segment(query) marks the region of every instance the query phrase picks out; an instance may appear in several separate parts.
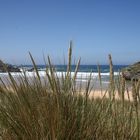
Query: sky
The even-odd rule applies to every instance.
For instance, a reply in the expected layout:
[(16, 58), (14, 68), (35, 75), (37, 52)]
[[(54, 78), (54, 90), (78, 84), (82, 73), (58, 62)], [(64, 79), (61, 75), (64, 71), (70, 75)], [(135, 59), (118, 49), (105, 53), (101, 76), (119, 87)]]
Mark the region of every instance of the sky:
[(67, 52), (69, 45), (70, 40), (74, 41), (73, 42), (73, 60), (77, 60), (80, 56), (83, 64), (108, 64), (108, 54), (112, 55), (114, 65), (115, 64), (131, 64), (140, 61), (140, 0), (0, 0), (0, 59), (1, 59), (8, 63), (17, 64), (29, 64), (31, 63), (28, 52), (31, 52), (37, 64), (44, 64), (43, 54), (46, 58), (49, 54), (54, 64), (63, 64), (67, 56)]

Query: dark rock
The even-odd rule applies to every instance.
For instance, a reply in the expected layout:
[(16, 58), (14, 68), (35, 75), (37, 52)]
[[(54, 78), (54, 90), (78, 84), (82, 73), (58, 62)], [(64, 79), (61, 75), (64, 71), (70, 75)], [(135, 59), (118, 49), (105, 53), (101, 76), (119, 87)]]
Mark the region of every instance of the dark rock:
[(14, 66), (9, 64), (5, 64), (4, 62), (0, 60), (0, 72), (5, 72), (9, 71), (10, 72), (20, 72), (20, 69)]
[(139, 80), (140, 78), (140, 62), (138, 62), (134, 64), (127, 67), (123, 69), (122, 70), (122, 74), (126, 80)]
[(26, 71), (31, 72), (32, 72), (36, 70), (33, 68), (31, 68)]

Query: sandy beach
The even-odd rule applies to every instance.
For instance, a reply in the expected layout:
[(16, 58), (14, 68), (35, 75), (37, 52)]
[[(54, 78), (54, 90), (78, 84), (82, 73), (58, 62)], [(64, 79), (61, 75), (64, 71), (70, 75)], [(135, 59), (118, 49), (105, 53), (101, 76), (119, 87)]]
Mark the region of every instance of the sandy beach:
[[(92, 90), (89, 94), (89, 98), (91, 98), (92, 100), (92, 98), (96, 99), (101, 98), (99, 99), (105, 98), (109, 99), (110, 98), (109, 93), (108, 91), (104, 90), (101, 92), (101, 90)], [(124, 100), (129, 101), (133, 101), (132, 91), (130, 90), (131, 91), (126, 92), (128, 91), (125, 91), (124, 96)], [(114, 93), (116, 101), (117, 100), (122, 100), (122, 95), (119, 94), (118, 91), (115, 91)]]

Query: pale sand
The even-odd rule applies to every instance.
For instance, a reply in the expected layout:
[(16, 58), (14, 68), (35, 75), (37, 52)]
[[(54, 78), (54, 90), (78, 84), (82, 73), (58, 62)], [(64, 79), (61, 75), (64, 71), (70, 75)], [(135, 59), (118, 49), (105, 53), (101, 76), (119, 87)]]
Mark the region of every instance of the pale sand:
[[(89, 95), (90, 98), (92, 99), (92, 98), (96, 99), (100, 98), (101, 100), (104, 96), (104, 98), (109, 98), (109, 92), (104, 90), (102, 92), (99, 90), (94, 90), (96, 91), (91, 91)], [(133, 91), (129, 91), (129, 93), (126, 91), (125, 90), (124, 96), (124, 100), (131, 101), (133, 101), (132, 92)], [(117, 91), (114, 92), (115, 96), (116, 101), (117, 100), (121, 100), (122, 99), (121, 95), (119, 95)]]
[[(91, 99), (98, 99), (98, 98), (102, 99), (104, 97), (105, 98), (109, 98), (109, 92), (105, 90), (102, 90), (102, 93), (101, 90), (92, 90), (91, 92), (90, 90), (89, 97)], [(131, 101), (133, 101), (132, 91), (131, 90), (127, 91), (129, 92), (125, 91), (124, 96), (124, 100)], [(115, 90), (114, 95), (115, 93), (115, 99), (118, 100), (122, 100), (121, 94), (120, 96), (118, 93), (119, 92)], [(13, 92), (14, 91), (13, 88), (12, 89), (9, 85), (7, 88), (7, 89), (12, 91)], [(82, 89), (82, 92), (81, 90), (79, 94), (82, 94), (84, 97), (84, 92)]]

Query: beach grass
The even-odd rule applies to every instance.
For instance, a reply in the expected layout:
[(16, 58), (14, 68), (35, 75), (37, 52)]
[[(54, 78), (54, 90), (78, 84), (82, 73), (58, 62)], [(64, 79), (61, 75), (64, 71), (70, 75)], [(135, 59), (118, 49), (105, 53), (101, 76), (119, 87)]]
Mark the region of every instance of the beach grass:
[[(109, 55), (110, 73), (110, 83), (106, 91), (102, 89), (102, 84), (100, 72), (100, 68), (98, 65), (99, 72), (99, 76), (101, 89), (102, 98), (96, 98), (88, 96), (95, 89), (92, 89), (91, 81), (92, 75), (89, 79), (85, 87), (76, 84), (76, 78), (78, 70), (80, 63), (80, 59), (77, 63), (74, 76), (71, 75), (72, 43), (69, 48), (68, 59), (67, 72), (63, 74), (61, 78), (58, 78), (55, 71), (55, 67), (52, 65), (50, 57), (47, 58), (46, 67), (46, 77), (41, 78), (37, 69), (34, 59), (31, 54), (29, 54), (32, 62), (35, 69), (36, 75), (29, 80), (25, 72), (19, 77), (18, 81), (14, 79), (10, 72), (8, 72), (9, 76), (8, 84), (9, 88), (3, 79), (1, 79), (0, 90), (0, 138), (4, 140), (91, 140), (95, 139), (100, 140), (140, 140), (139, 132), (140, 134), (140, 120), (139, 122), (140, 114), (140, 105), (139, 90), (140, 82), (132, 81), (132, 93), (127, 90), (130, 90), (126, 88), (126, 82), (124, 78), (120, 75), (118, 75), (117, 82), (114, 80), (113, 65), (111, 55)], [(132, 94), (133, 100), (125, 100), (124, 96), (127, 91), (128, 94)], [(119, 100), (115, 100), (115, 96), (116, 90), (120, 98)], [(107, 93), (109, 93), (109, 98), (105, 98)]]

